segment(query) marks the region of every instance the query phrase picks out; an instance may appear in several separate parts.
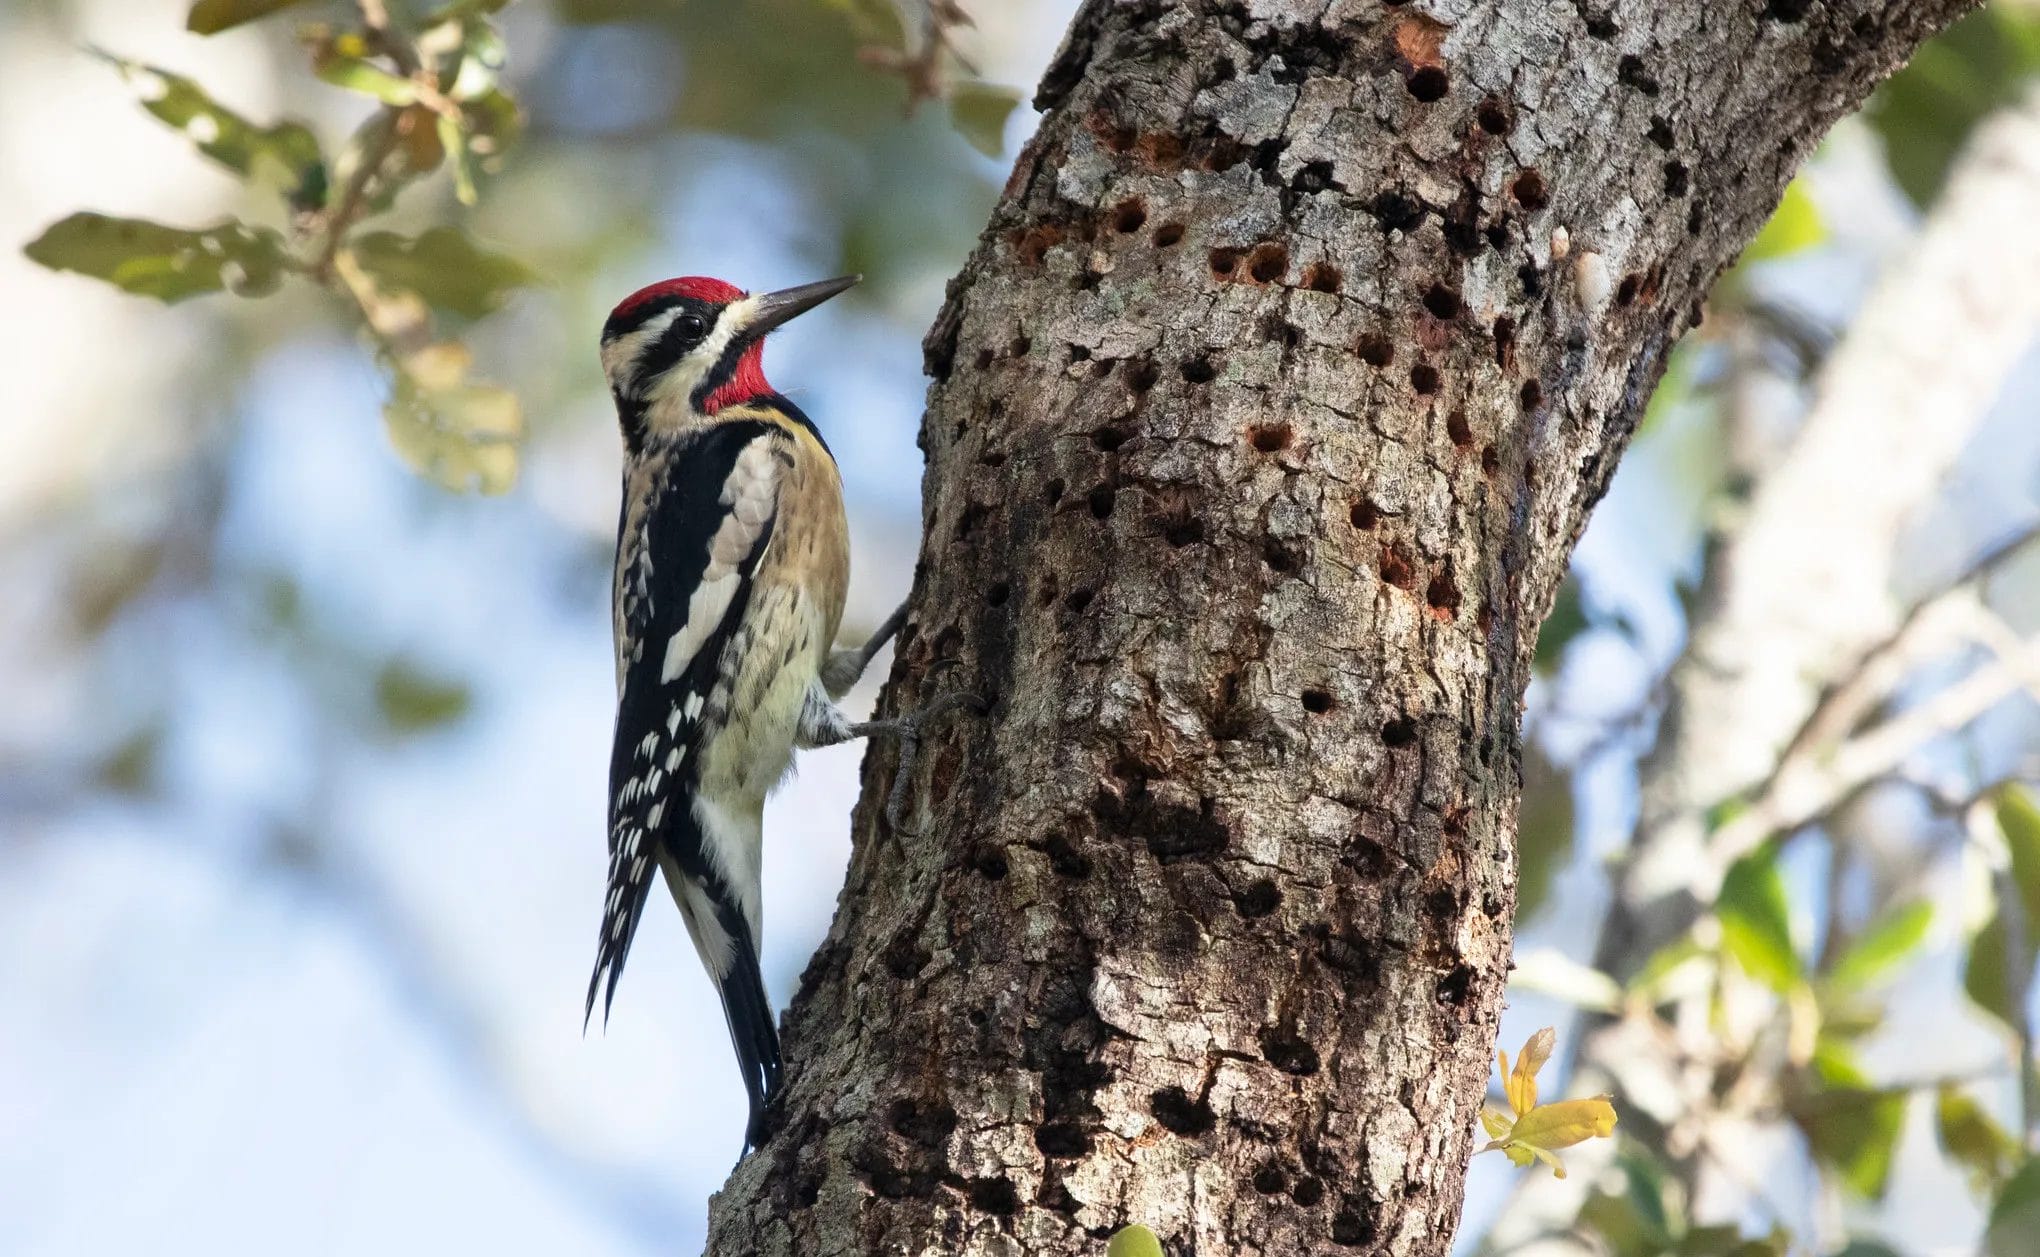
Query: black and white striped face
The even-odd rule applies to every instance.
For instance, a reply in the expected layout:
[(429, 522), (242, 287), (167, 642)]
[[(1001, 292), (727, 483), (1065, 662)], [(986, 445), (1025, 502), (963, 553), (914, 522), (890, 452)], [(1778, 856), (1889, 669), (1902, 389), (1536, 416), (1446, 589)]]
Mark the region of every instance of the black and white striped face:
[(762, 370), (762, 340), (770, 330), (858, 282), (853, 276), (763, 294), (748, 294), (723, 281), (698, 276), (671, 280), (642, 289), (615, 307), (603, 329), (601, 353), (628, 447), (638, 450), (650, 434), (695, 426), (725, 406), (740, 404), (772, 392)]

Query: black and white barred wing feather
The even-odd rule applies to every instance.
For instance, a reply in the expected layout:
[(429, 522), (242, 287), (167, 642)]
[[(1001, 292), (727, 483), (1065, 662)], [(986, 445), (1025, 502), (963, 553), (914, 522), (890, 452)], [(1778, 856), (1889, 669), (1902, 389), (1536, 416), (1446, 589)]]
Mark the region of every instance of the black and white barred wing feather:
[[(784, 460), (780, 440), (766, 423), (727, 423), (690, 437), (661, 458), (662, 465), (632, 469), (665, 488), (654, 497), (637, 498), (627, 484), (614, 587), (620, 698), (610, 774), (609, 868), (598, 956), (587, 994), (588, 1016), (601, 992), (607, 1016), (655, 870), (667, 867), (690, 934), (720, 988), (731, 1020), (771, 1019), (756, 964), (755, 889), (736, 885), (704, 834), (696, 806), (706, 711), (728, 704), (724, 654), (743, 622), (757, 571), (772, 539)], [(765, 1062), (777, 1070), (776, 1044)], [(649, 503), (633, 515), (633, 500)]]

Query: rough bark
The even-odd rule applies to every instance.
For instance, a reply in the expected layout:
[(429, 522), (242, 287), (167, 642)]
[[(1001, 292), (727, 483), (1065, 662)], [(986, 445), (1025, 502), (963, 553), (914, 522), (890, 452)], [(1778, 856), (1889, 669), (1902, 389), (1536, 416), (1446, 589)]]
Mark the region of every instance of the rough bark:
[(992, 698), (990, 715), (938, 731), (914, 768), (912, 832), (890, 832), (879, 815), (895, 758), (873, 753), (843, 903), (788, 1017), (789, 1089), (774, 1135), (715, 1202), (709, 1250), (717, 1254), (1096, 1254), (1118, 1224), (1146, 1222), (1180, 1253), (1445, 1252), (1450, 1245), (1509, 962), (1520, 699), (1538, 623), (1676, 336), (1824, 128), (1962, 3), (1673, 0), (1602, 7), (1517, 3), (1093, 3), (1081, 11), (1036, 100), (1047, 113), (927, 342), (925, 533), (914, 614), (887, 697), (899, 709), (961, 687)]

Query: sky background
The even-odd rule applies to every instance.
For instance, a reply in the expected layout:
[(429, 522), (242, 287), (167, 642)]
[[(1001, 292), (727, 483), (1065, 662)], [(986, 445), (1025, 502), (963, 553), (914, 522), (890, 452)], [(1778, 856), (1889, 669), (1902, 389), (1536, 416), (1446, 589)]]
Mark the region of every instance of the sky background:
[[(241, 191), (138, 109), (86, 43), (186, 72), (250, 116), (298, 115), (335, 140), (365, 112), (361, 100), (310, 81), (284, 28), (190, 37), (176, 3), (77, 0), (0, 5), (0, 326), (0, 731), (0, 1253), (47, 1257), (110, 1253), (685, 1252), (700, 1247), (707, 1201), (737, 1158), (745, 1108), (714, 997), (663, 897), (647, 913), (607, 1031), (580, 1026), (601, 901), (604, 798), (613, 695), (607, 569), (616, 513), (617, 441), (594, 350), (602, 313), (636, 286), (673, 274), (708, 273), (763, 290), (862, 268), (871, 281), (773, 338), (767, 370), (820, 424), (843, 465), (856, 548), (848, 629), (874, 626), (907, 590), (919, 521), (920, 340), (1035, 116), (1017, 109), (1000, 160), (978, 155), (932, 110), (902, 118), (899, 85), (854, 64), (847, 35), (813, 32), (771, 70), (769, 101), (731, 89), (730, 40), (770, 45), (791, 4), (645, 25), (567, 26), (533, 2), (506, 14), (511, 85), (531, 113), (531, 132), (473, 219), (476, 234), (531, 257), (548, 279), (471, 337), (483, 369), (519, 390), (532, 428), (516, 489), (501, 498), (452, 496), (405, 470), (378, 420), (383, 381), (339, 314), (316, 294), (164, 307), (28, 263), (15, 246), (78, 207), (194, 224), (242, 209)], [(1530, 702), (1539, 751), (1567, 764), (1645, 694), (1684, 634), (1677, 584), (1697, 572), (1701, 504), (1722, 462), (1712, 410), (1671, 406), (1628, 455), (1576, 558), (1594, 620)], [(861, 745), (809, 753), (767, 811), (765, 977), (781, 1008), (826, 926), (840, 884)], [(1915, 223), (1866, 127), (1845, 124), (1813, 166), (1828, 242), (1756, 277), (1767, 291), (1839, 326)], [(2040, 357), (2022, 367), (1944, 503), (1910, 541), (1926, 574), (2033, 512), (2040, 482)], [(1632, 737), (1551, 788), (1577, 805), (1573, 841), (1519, 948), (1584, 955), (1604, 889), (1598, 870), (1633, 820)], [(1936, 1032), (1896, 1036), (1884, 1060), (1959, 1064), (2002, 1048), (1947, 992), (1964, 917), (1941, 920), (1908, 1017)], [(1897, 1197), (1880, 1222), (1911, 1251), (1957, 1251), (1977, 1224), (1923, 1129), (1909, 1133)], [(967, 48), (985, 80), (1032, 90), (1072, 6), (1034, 0), (986, 9)], [(1470, 1181), (1469, 1237), (1523, 1178), (1490, 1156)], [(1505, 1046), (1563, 1015), (1551, 1000), (1517, 997), (1504, 1021)], [(1753, 1174), (1789, 1174), (1793, 1150), (1755, 1148)], [(1978, 890), (1949, 865), (1935, 896), (1971, 904)], [(2006, 739), (2031, 738), (2029, 711), (2007, 715)], [(1776, 384), (1781, 416), (1803, 398)], [(443, 213), (440, 189), (410, 195)]]

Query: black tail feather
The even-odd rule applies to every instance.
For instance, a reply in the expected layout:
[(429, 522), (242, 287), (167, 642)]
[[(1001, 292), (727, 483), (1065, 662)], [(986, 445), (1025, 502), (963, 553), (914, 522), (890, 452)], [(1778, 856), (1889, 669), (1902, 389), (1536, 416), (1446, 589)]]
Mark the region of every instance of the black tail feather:
[(740, 919), (733, 933), (733, 961), (731, 969), (718, 985), (728, 1028), (749, 1100), (749, 1115), (745, 1151), (763, 1144), (765, 1109), (780, 1089), (782, 1066), (776, 1023), (764, 985), (756, 949)]

